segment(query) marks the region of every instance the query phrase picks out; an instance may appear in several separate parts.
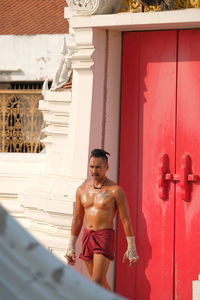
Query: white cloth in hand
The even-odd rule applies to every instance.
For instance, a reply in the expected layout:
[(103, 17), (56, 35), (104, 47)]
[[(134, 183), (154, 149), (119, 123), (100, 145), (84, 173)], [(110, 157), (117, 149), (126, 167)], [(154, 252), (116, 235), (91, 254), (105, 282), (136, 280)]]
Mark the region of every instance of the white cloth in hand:
[(75, 249), (76, 242), (77, 240), (77, 236), (71, 235), (68, 243), (67, 249), (64, 256), (68, 261), (68, 263), (74, 265), (76, 260)]
[(127, 242), (127, 249), (125, 253), (123, 259), (123, 263), (125, 259), (128, 259), (130, 264), (131, 265), (135, 263), (139, 258), (139, 257), (137, 253), (135, 242), (135, 237), (133, 236), (128, 236), (127, 238), (126, 236)]

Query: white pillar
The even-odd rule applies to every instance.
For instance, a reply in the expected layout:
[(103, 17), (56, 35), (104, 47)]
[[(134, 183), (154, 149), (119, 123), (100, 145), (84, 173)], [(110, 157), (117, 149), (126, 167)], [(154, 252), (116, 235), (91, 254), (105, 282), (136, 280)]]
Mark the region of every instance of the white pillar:
[(194, 280), (192, 283), (192, 289), (193, 293), (192, 298), (194, 300), (199, 300), (200, 298), (200, 275), (199, 273), (198, 280)]
[(80, 30), (78, 29), (74, 31), (76, 50), (72, 57), (73, 80), (72, 89), (72, 102), (71, 109), (70, 132), (69, 140), (70, 146), (70, 151), (68, 163), (69, 163), (69, 175), (76, 178), (86, 178), (87, 176), (88, 157), (90, 130), (91, 109), (92, 105), (93, 76), (93, 73), (91, 68), (93, 64), (93, 60), (92, 56), (94, 52), (93, 39), (93, 30), (90, 28), (85, 29), (83, 28)]

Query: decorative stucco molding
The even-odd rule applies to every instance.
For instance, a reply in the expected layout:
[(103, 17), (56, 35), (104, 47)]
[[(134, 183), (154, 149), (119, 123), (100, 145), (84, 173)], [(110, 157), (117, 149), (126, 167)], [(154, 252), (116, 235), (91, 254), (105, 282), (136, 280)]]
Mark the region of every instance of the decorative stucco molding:
[(72, 68), (73, 70), (84, 69), (86, 73), (91, 71), (90, 70), (94, 63), (93, 58), (94, 51), (95, 51), (93, 43), (93, 29), (91, 28), (80, 28), (82, 29), (77, 29), (73, 30), (73, 32), (75, 36), (75, 44), (76, 50), (72, 55)]
[(66, 41), (64, 37), (61, 53), (60, 62), (55, 76), (50, 90), (53, 91), (54, 91), (60, 88), (70, 80), (70, 76), (72, 75), (71, 62), (71, 53), (72, 53), (71, 49), (67, 47)]
[(120, 6), (121, 2), (121, 0), (66, 0), (67, 3), (69, 8), (72, 10), (72, 14), (77, 15), (88, 15), (105, 14), (109, 14), (117, 12)]
[[(63, 91), (64, 89), (71, 88), (72, 80), (72, 72), (71, 61), (72, 55), (74, 51), (74, 42), (73, 37), (71, 34), (68, 43), (66, 43), (66, 41), (65, 36), (63, 40), (62, 47), (60, 55), (60, 59), (58, 67), (51, 86), (50, 91)], [(49, 90), (48, 85), (48, 79), (47, 77), (43, 84), (42, 95), (44, 96), (44, 100), (46, 98), (46, 94)]]

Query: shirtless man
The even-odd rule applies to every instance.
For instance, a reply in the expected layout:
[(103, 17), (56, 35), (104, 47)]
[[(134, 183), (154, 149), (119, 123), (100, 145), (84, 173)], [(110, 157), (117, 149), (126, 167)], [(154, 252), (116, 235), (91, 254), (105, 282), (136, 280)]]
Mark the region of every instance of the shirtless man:
[(101, 149), (94, 149), (91, 153), (89, 161), (89, 169), (92, 180), (84, 182), (77, 190), (76, 195), (76, 203), (75, 210), (72, 222), (71, 235), (65, 256), (69, 264), (74, 265), (76, 260), (75, 253), (75, 245), (83, 224), (84, 216), (85, 218), (85, 226), (83, 234), (82, 247), (80, 258), (84, 260), (88, 271), (93, 281), (108, 289), (111, 289), (107, 281), (106, 276), (110, 262), (114, 259), (115, 243), (115, 232), (113, 229), (113, 220), (118, 210), (120, 218), (122, 222), (127, 241), (127, 249), (124, 255), (124, 259), (128, 259), (130, 265), (133, 265), (139, 258), (137, 254), (131, 221), (129, 216), (128, 207), (125, 194), (122, 188), (111, 180), (106, 177), (106, 173), (108, 169), (108, 157), (109, 153)]

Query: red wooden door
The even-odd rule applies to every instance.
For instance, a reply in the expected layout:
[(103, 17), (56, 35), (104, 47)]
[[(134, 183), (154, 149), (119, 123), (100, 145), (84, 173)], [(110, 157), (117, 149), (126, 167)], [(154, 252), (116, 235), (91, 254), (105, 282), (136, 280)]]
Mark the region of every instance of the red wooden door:
[[(176, 165), (176, 174), (182, 174), (181, 164), (182, 164), (181, 158), (184, 153), (188, 153), (191, 158), (191, 166), (190, 173), (196, 174), (200, 175), (200, 131), (199, 127), (200, 113), (200, 30), (184, 30), (179, 32), (178, 57), (177, 97), (177, 120)], [(176, 262), (175, 267), (175, 289), (177, 297), (174, 299), (187, 300), (192, 299), (192, 280), (197, 280), (197, 277), (200, 272), (200, 180), (195, 183), (190, 182), (189, 187), (191, 191), (191, 196), (188, 200), (182, 200), (180, 183), (177, 183), (176, 201), (175, 234), (176, 238), (175, 249), (175, 258)]]
[(193, 279), (197, 279), (197, 275), (200, 271), (198, 264), (200, 254), (200, 234), (195, 233), (200, 225), (198, 197), (200, 190), (198, 183), (189, 183), (192, 187), (191, 202), (181, 200), (182, 191), (179, 180), (168, 182), (167, 199), (163, 200), (159, 196), (160, 191), (158, 181), (161, 168), (160, 154), (164, 153), (168, 155), (169, 161), (167, 172), (173, 174), (182, 172), (181, 163), (181, 156), (188, 151), (192, 158), (192, 166), (190, 172), (200, 174), (198, 163), (199, 159), (196, 146), (200, 141), (200, 135), (197, 124), (199, 108), (200, 90), (198, 85), (200, 66), (200, 51), (196, 51), (200, 45), (200, 30), (184, 31), (132, 32), (124, 34), (123, 39), (122, 98), (120, 160), (120, 183), (126, 191), (137, 240), (138, 251), (141, 258), (134, 268), (129, 268), (121, 263), (122, 255), (125, 250), (125, 241), (122, 226), (119, 222), (116, 276), (116, 291), (132, 299), (143, 300), (170, 300), (174, 299), (185, 300), (191, 300), (191, 288)]

